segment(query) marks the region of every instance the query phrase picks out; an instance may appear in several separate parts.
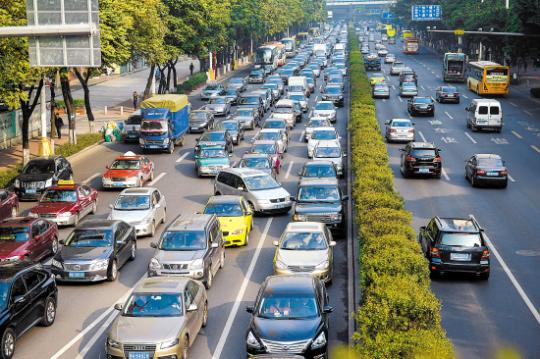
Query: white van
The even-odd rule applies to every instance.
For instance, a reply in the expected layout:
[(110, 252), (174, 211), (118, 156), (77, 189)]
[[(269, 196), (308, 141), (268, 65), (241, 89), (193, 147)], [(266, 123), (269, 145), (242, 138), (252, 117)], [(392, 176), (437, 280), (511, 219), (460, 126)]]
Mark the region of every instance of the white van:
[(500, 133), (502, 131), (503, 123), (502, 107), (499, 101), (491, 99), (473, 99), (469, 106), (465, 108), (467, 112), (467, 128), (471, 128), (474, 131), (485, 129), (492, 130)]
[[(309, 97), (311, 93), (307, 82), (307, 78), (304, 76), (290, 76), (288, 80), (288, 89), (290, 89), (294, 87), (302, 87), (302, 91), (306, 97)], [(300, 91), (295, 91), (298, 92)]]

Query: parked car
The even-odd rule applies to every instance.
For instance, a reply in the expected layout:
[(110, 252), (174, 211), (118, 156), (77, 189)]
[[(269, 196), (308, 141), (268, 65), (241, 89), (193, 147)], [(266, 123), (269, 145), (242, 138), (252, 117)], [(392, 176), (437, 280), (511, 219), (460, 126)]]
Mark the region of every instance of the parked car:
[(146, 182), (154, 180), (154, 164), (147, 156), (137, 155), (130, 151), (118, 157), (113, 161), (111, 165), (106, 166), (107, 171), (103, 174), (102, 181), (102, 186), (105, 188), (117, 188), (140, 187)]
[(210, 83), (201, 90), (200, 96), (201, 100), (205, 101), (215, 96), (223, 96), (225, 93), (225, 89), (223, 85), (219, 83)]
[(418, 96), (414, 96), (413, 98), (408, 100), (407, 104), (407, 108), (408, 112), (411, 116), (420, 115), (420, 114), (424, 115), (433, 116), (435, 115), (435, 100), (431, 97)]
[(14, 179), (13, 186), (16, 193), (20, 200), (38, 200), (46, 188), (50, 187), (57, 184), (59, 180), (67, 180), (72, 179), (73, 171), (70, 163), (62, 156), (55, 156), (53, 157), (41, 157), (30, 160), (23, 168), (18, 176)]
[(290, 92), (287, 94), (287, 98), (291, 100), (299, 103), (303, 112), (307, 112), (308, 108), (308, 101), (303, 93), (295, 92)]
[(418, 94), (418, 90), (416, 84), (413, 82), (402, 82), (400, 86), (400, 96), (403, 97), (410, 97), (417, 96)]
[(34, 262), (38, 262), (58, 252), (59, 248), (58, 231), (56, 224), (45, 219), (28, 217), (17, 217), (4, 220), (0, 222), (0, 263), (5, 262), (17, 262), (27, 260)]
[(234, 89), (240, 92), (242, 92), (246, 90), (247, 84), (247, 80), (243, 77), (234, 77), (230, 78), (227, 84), (227, 88), (232, 89)]
[(54, 257), (51, 264), (53, 272), (57, 280), (79, 282), (114, 281), (118, 278), (118, 270), (124, 266), (127, 262), (135, 259), (137, 252), (137, 245), (135, 228), (123, 221), (117, 220), (90, 220), (84, 222), (73, 230), (65, 241), (61, 241), (62, 247)]
[(278, 152), (283, 153), (287, 151), (288, 139), (287, 132), (282, 129), (277, 129), (268, 128), (262, 129), (253, 137), (253, 142), (263, 140), (275, 141), (278, 146)]
[(154, 236), (157, 226), (165, 223), (166, 219), (167, 204), (164, 196), (157, 188), (151, 187), (143, 187), (145, 188), (127, 189), (123, 190), (118, 196), (114, 204), (109, 205), (111, 210), (108, 220), (121, 220), (133, 226), (137, 237), (144, 236)]
[(249, 168), (264, 172), (270, 175), (275, 179), (277, 179), (277, 171), (274, 165), (272, 157), (270, 155), (262, 153), (245, 153), (240, 160), (236, 166), (238, 168)]
[(333, 162), (326, 160), (314, 160), (305, 162), (302, 169), (298, 174), (301, 180), (304, 178), (337, 178), (337, 170), (335, 165)]
[(343, 91), (340, 86), (330, 85), (324, 88), (321, 92), (321, 99), (324, 101), (330, 101), (334, 103), (334, 105), (341, 107), (344, 103), (344, 96)]
[(227, 151), (223, 145), (217, 145), (213, 146), (206, 146), (198, 152), (195, 156), (195, 165), (198, 177), (207, 176), (216, 176), (219, 172), (225, 168), (231, 167), (231, 158), (232, 154)]
[(116, 304), (114, 308), (120, 312), (113, 322), (107, 336), (106, 345), (107, 357), (127, 359), (138, 358), (187, 358), (189, 351), (201, 329), (207, 325), (208, 319), (208, 300), (206, 290), (200, 282), (185, 278), (145, 278), (137, 285), (129, 296), (125, 303)]
[(278, 83), (273, 82), (267, 82), (260, 87), (263, 89), (268, 89), (271, 91), (272, 95), (272, 103), (274, 103), (280, 99), (281, 94)]
[(440, 86), (436, 88), (436, 98), (437, 102), (441, 103), (452, 102), (460, 104), (460, 94), (457, 88), (453, 86)]
[(471, 273), (486, 281), (489, 277), (490, 271), (490, 251), (485, 236), (484, 230), (472, 216), (468, 218), (447, 218), (435, 217), (431, 219), (427, 225), (420, 227), (418, 239), (420, 243), (422, 250), (429, 263), (429, 268), (433, 278), (448, 272)]
[(296, 116), (293, 101), (289, 99), (280, 99), (275, 105), (272, 111), (271, 117), (276, 118), (284, 119), (286, 121), (288, 128), (294, 128), (296, 121)]
[(466, 161), (465, 170), (465, 176), (470, 181), (472, 186), (475, 187), (481, 185), (493, 185), (506, 188), (508, 183), (508, 171), (502, 158), (496, 154), (475, 154)]
[(252, 84), (259, 83), (264, 83), (265, 77), (265, 71), (262, 69), (255, 69), (249, 72), (248, 83)]
[(265, 111), (264, 106), (262, 99), (259, 95), (250, 93), (248, 93), (240, 96), (237, 102), (238, 106), (247, 106), (256, 108), (258, 112), (258, 119), (262, 119), (264, 115)]
[(307, 152), (308, 158), (312, 158), (314, 150), (319, 141), (324, 140), (339, 140), (340, 137), (337, 131), (334, 127), (321, 127), (319, 128), (314, 128), (310, 137), (308, 141), (307, 148)]
[(228, 104), (232, 105), (236, 105), (238, 97), (240, 92), (236, 89), (232, 88), (227, 88), (225, 91), (225, 95), (223, 96)]
[(280, 152), (279, 145), (277, 141), (269, 140), (258, 140), (253, 142), (249, 152), (252, 153), (260, 153), (268, 155), (272, 158), (273, 165), (278, 175), (283, 165), (283, 154), (284, 153)]
[(406, 178), (412, 175), (427, 175), (434, 176), (439, 179), (441, 177), (442, 169), (442, 160), (440, 155), (441, 149), (437, 148), (434, 144), (425, 142), (409, 142), (405, 147), (401, 149), (400, 170), (404, 178)]
[(189, 123), (189, 129), (190, 133), (201, 133), (212, 128), (214, 124), (214, 116), (212, 112), (208, 110), (202, 109), (198, 109), (200, 110), (195, 110), (190, 112)]
[(0, 189), (0, 221), (7, 218), (14, 217), (18, 215), (19, 206), (19, 202), (16, 193), (9, 191), (6, 189)]
[(315, 128), (324, 127), (333, 127), (329, 120), (327, 118), (321, 117), (311, 117), (306, 125), (304, 139), (307, 143), (308, 142)]
[(156, 249), (148, 267), (148, 276), (183, 276), (202, 281), (208, 290), (212, 285), (213, 279), (219, 270), (225, 266), (225, 253), (223, 236), (218, 219), (215, 215), (203, 214), (192, 214), (190, 215), (178, 215), (163, 232), (159, 241), (151, 243), (151, 247)]
[(73, 225), (77, 226), (80, 220), (89, 214), (95, 214), (97, 210), (98, 193), (94, 188), (84, 185), (74, 184), (73, 182), (65, 184), (61, 181), (59, 185), (51, 187), (45, 190), (38, 204), (30, 209), (29, 216), (44, 218), (61, 226)]
[(402, 69), (406, 67), (401, 61), (397, 60), (392, 64), (390, 71), (390, 75), (395, 76), (399, 76)]
[(401, 141), (408, 142), (414, 141), (415, 137), (415, 132), (414, 127), (415, 123), (408, 119), (395, 118), (387, 121), (385, 121), (385, 137), (388, 143), (393, 142), (397, 142)]
[(56, 283), (50, 272), (39, 265), (26, 262), (14, 264), (0, 264), (0, 298), (2, 298), (0, 316), (0, 333), (2, 333), (0, 345), (1, 351), (0, 358), (9, 359), (14, 356), (17, 340), (34, 326), (39, 325), (43, 327), (48, 327), (54, 324), (57, 311), (57, 299), (58, 291)]
[(219, 220), (224, 242), (226, 247), (231, 246), (247, 246), (249, 243), (249, 238), (253, 225), (253, 212), (246, 200), (241, 196), (221, 195), (223, 196), (211, 196), (205, 206), (203, 213), (216, 215)]

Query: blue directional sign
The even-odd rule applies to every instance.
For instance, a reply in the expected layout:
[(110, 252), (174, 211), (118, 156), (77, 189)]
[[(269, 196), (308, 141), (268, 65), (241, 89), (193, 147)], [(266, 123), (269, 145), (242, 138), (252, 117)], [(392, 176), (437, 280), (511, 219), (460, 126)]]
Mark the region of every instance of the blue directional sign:
[(440, 21), (442, 14), (442, 10), (440, 5), (413, 5), (411, 11), (412, 15), (411, 17), (412, 21)]

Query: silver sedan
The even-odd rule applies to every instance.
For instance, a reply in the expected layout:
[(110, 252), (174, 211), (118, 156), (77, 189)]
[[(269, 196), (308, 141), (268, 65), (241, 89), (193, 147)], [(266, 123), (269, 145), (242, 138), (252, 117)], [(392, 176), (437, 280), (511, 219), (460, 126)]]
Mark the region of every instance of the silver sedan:
[(385, 136), (388, 142), (409, 142), (414, 141), (415, 136), (414, 123), (407, 119), (393, 119), (385, 122), (386, 128), (385, 132)]

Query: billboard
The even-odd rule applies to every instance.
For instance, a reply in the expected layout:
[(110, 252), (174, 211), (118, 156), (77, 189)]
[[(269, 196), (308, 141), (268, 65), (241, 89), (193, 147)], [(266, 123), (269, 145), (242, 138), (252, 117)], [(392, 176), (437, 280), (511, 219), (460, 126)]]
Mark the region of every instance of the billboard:
[(411, 21), (440, 21), (442, 14), (442, 10), (440, 5), (413, 5), (411, 9)]

